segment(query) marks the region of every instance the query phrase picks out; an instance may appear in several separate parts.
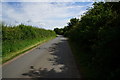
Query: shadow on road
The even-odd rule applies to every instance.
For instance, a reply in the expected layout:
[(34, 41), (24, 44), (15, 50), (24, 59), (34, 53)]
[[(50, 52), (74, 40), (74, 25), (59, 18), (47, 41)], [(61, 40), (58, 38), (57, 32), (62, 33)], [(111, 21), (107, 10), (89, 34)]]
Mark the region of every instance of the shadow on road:
[(49, 47), (48, 51), (51, 56), (54, 56), (51, 58), (46, 59), (52, 64), (49, 66), (53, 66), (50, 68), (52, 69), (44, 68), (35, 69), (34, 66), (30, 66), (30, 68), (28, 72), (22, 74), (22, 75), (31, 77), (32, 78), (80, 78), (79, 73), (77, 70), (74, 60), (74, 59), (70, 50), (69, 46), (67, 42), (67, 40), (68, 39), (64, 38), (62, 39), (57, 43), (53, 43), (51, 47)]

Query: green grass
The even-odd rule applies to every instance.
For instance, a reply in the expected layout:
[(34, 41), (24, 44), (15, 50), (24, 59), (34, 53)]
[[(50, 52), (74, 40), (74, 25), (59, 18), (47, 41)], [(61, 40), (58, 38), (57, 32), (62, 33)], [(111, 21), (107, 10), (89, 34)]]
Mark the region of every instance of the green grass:
[(2, 45), (3, 50), (2, 61), (2, 63), (4, 63), (8, 61), (21, 54), (39, 45), (42, 43), (43, 43), (52, 39), (56, 37), (54, 36), (52, 37), (50, 37), (38, 39), (25, 40), (21, 40), (20, 42), (20, 40), (13, 42), (8, 41), (4, 42), (3, 43), (3, 47)]
[(2, 62), (4, 63), (21, 54), (40, 44), (53, 38), (56, 36), (55, 32), (51, 30), (47, 30), (40, 28), (26, 25), (22, 24), (15, 26), (7, 26), (3, 24), (2, 27)]
[(79, 46), (75, 43), (69, 40), (69, 43), (71, 48), (76, 61), (79, 71), (83, 79), (88, 80), (94, 80), (97, 76), (96, 72), (97, 74), (97, 72), (94, 71), (96, 70), (91, 67), (91, 64), (89, 60), (90, 57), (88, 53), (85, 53), (83, 49), (81, 49), (83, 48)]

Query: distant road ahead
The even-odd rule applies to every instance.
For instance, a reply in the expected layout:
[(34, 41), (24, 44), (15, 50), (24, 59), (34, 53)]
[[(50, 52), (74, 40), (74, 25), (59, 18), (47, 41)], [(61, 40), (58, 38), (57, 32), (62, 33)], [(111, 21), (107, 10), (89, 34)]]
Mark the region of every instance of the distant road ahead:
[(74, 60), (72, 53), (66, 38), (62, 37), (63, 36), (58, 36), (58, 37), (48, 42), (43, 44), (44, 45), (39, 46), (35, 49), (22, 56), (11, 62), (5, 65), (3, 65), (2, 69), (3, 78), (34, 78), (38, 77), (47, 78), (80, 78), (80, 76)]

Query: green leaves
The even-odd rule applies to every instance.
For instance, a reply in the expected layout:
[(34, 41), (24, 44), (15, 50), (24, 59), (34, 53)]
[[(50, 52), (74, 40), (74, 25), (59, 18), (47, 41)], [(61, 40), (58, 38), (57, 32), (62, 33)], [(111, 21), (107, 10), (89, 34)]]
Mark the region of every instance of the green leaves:
[[(82, 16), (81, 20), (73, 18), (70, 21), (67, 26), (64, 27), (64, 32), (63, 34), (68, 37), (73, 42), (74, 42), (83, 49), (84, 53), (83, 55), (88, 55), (89, 52), (89, 56), (91, 56), (89, 60), (86, 59), (88, 57), (84, 57), (89, 65), (92, 68), (97, 70), (94, 72), (98, 72), (95, 74), (97, 75), (96, 80), (111, 80), (115, 78), (116, 78), (116, 74), (119, 72), (115, 73), (115, 71), (120, 69), (120, 67), (119, 69), (120, 64), (117, 63), (120, 63), (120, 46), (120, 26), (120, 11), (119, 6), (120, 8), (120, 2), (116, 3), (110, 2), (112, 3), (108, 3), (98, 2), (100, 3), (96, 3), (92, 4), (95, 5), (87, 11), (84, 16)], [(111, 73), (113, 74), (110, 74)]]
[(2, 38), (3, 44), (3, 48), (2, 52), (4, 56), (5, 55), (11, 52), (18, 51), (16, 50), (23, 49), (20, 47), (24, 47), (29, 45), (31, 45), (26, 42), (27, 41), (30, 43), (29, 41), (33, 41), (32, 43), (34, 43), (34, 41), (41, 40), (42, 39), (55, 36), (56, 35), (54, 31), (42, 29), (40, 28), (29, 26), (27, 26), (22, 24), (17, 26), (11, 27), (13, 26), (8, 26), (2, 25)]

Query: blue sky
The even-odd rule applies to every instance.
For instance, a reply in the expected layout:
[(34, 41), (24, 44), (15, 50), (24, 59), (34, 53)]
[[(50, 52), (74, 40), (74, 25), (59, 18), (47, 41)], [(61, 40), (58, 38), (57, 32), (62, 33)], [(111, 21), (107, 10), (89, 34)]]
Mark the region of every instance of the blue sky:
[(88, 7), (92, 7), (92, 3), (94, 2), (2, 2), (2, 19), (6, 24), (11, 25), (17, 25), (22, 23), (27, 25), (31, 25), (47, 29), (54, 29), (56, 27), (60, 28), (64, 27), (68, 23), (70, 19), (76, 17), (76, 18), (80, 18), (80, 14), (81, 15), (85, 12)]

